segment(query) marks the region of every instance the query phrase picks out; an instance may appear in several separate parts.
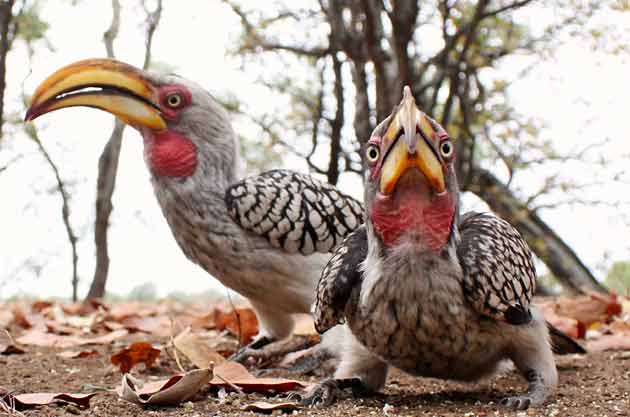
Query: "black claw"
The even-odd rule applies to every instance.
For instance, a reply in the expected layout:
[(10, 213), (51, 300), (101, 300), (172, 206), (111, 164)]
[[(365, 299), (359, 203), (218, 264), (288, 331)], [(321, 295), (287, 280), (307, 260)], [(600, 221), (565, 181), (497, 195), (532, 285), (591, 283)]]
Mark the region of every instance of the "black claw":
[(528, 397), (523, 396), (521, 397), (511, 397), (505, 398), (501, 400), (501, 405), (518, 410), (524, 410), (530, 407), (532, 400)]
[(305, 406), (328, 407), (343, 396), (343, 390), (347, 389), (351, 389), (352, 395), (356, 397), (363, 395), (367, 392), (359, 378), (349, 378), (347, 379), (328, 379), (319, 384), (315, 387), (300, 401), (301, 405)]

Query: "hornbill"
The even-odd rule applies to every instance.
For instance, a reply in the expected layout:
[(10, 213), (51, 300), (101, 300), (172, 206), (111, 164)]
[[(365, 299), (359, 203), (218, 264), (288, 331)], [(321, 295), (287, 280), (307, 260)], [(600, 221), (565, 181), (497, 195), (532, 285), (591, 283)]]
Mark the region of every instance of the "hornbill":
[[(303, 400), (308, 404), (330, 404), (344, 387), (356, 392), (376, 392), (384, 386), (388, 367), (393, 366), (417, 376), (469, 381), (492, 374), (502, 360), (510, 358), (529, 383), (527, 394), (503, 399), (505, 405), (519, 409), (541, 404), (556, 387), (557, 373), (551, 347), (549, 326), (531, 303), (535, 288), (535, 270), (530, 250), (518, 232), (507, 222), (490, 214), (470, 213), (459, 216), (459, 192), (454, 166), (454, 144), (445, 130), (418, 108), (408, 86), (401, 102), (387, 119), (377, 126), (365, 148), (364, 197), (367, 216), (365, 224), (351, 234), (336, 248), (319, 281), (314, 311), (316, 328), (321, 332), (343, 322), (347, 331), (340, 363), (334, 377), (315, 387)], [(572, 344), (576, 353), (584, 350), (551, 327), (553, 337)]]
[(256, 312), (260, 325), (260, 332), (249, 347), (240, 351), (234, 359), (246, 359), (255, 349), (290, 335), (293, 325), (292, 313), (308, 313), (314, 298), (316, 283), (333, 247), (363, 222), (363, 210), (360, 202), (338, 191), (335, 187), (305, 175), (285, 170), (275, 170), (240, 180), (237, 173), (239, 144), (226, 112), (214, 98), (197, 84), (175, 75), (157, 75), (111, 59), (91, 59), (74, 63), (60, 69), (47, 78), (35, 91), (25, 119), (29, 121), (51, 111), (73, 106), (94, 107), (113, 114), (140, 132), (144, 140), (144, 155), (157, 199), (174, 237), (186, 256), (228, 287), (248, 298)]

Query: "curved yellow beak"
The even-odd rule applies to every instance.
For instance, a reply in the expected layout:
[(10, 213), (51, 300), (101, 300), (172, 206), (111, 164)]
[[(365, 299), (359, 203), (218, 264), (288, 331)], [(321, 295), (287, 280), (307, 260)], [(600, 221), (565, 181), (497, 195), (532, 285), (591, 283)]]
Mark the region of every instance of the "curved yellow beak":
[(416, 104), (409, 87), (405, 87), (402, 101), (393, 116), (391, 123), (382, 139), (383, 147), (386, 151), (385, 159), (381, 169), (380, 192), (387, 195), (393, 192), (400, 178), (407, 169), (415, 168), (421, 171), (432, 189), (439, 194), (445, 192), (445, 180), (442, 165), (435, 152), (433, 143), (436, 133), (426, 114), (419, 109)]
[(146, 78), (143, 71), (130, 65), (111, 59), (90, 59), (73, 63), (56, 71), (38, 86), (32, 98), (32, 102), (25, 116), (25, 121), (31, 121), (44, 114), (63, 108), (75, 106), (84, 106), (97, 108), (113, 114), (125, 123), (137, 128), (144, 127), (154, 130), (164, 130), (167, 126), (160, 113), (157, 92)]

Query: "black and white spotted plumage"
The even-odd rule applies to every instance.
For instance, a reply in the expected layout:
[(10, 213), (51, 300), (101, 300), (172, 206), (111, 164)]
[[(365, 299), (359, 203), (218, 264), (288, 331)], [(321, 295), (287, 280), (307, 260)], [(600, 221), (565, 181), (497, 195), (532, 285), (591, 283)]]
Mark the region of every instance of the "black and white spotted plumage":
[[(536, 274), (530, 250), (518, 231), (505, 221), (489, 213), (469, 212), (461, 217), (458, 228), (460, 239), (456, 247), (456, 252), (463, 274), (461, 283), (463, 294), (474, 309), (484, 316), (514, 324), (525, 324), (531, 320), (530, 304), (534, 295)], [(337, 324), (343, 323), (343, 311), (353, 288), (362, 281), (361, 264), (368, 253), (366, 227), (362, 227), (350, 235), (334, 250), (333, 255), (324, 269), (317, 287), (317, 298), (314, 306), (315, 324), (317, 330), (323, 332)]]
[(341, 192), (332, 185), (319, 181), (310, 176), (286, 170), (272, 170), (262, 174), (246, 178), (229, 187), (226, 192), (225, 199), (229, 214), (238, 225), (267, 239), (273, 247), (282, 249), (290, 253), (299, 253), (309, 255), (315, 252), (328, 253), (343, 240), (346, 235), (363, 223), (364, 216), (361, 202)]
[(534, 295), (536, 283), (536, 273), (530, 249), (517, 230), (504, 220), (490, 214), (470, 212), (462, 217), (459, 228), (460, 241), (457, 247), (457, 254), (464, 274), (462, 285), (465, 296), (472, 306), (482, 315), (513, 324), (525, 324), (531, 320), (530, 304)]
[(362, 279), (362, 274), (360, 270), (360, 264), (365, 258), (367, 251), (367, 235), (364, 224), (361, 227), (346, 237), (343, 242), (334, 249), (333, 255), (325, 267), (317, 286), (315, 302), (313, 308), (315, 327), (318, 332), (322, 333), (334, 326), (344, 322), (343, 312), (350, 293)]

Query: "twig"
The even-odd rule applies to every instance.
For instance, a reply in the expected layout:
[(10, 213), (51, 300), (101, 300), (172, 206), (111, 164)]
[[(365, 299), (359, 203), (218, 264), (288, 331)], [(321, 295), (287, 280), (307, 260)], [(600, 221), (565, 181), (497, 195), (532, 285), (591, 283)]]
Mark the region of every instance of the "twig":
[(216, 377), (220, 379), (229, 386), (229, 387), (242, 394), (244, 392), (243, 389), (234, 384), (222, 376), (218, 374), (214, 374)]
[(170, 342), (169, 340), (171, 347), (172, 345), (173, 352), (173, 356), (175, 360), (178, 367), (182, 373), (186, 372), (185, 368), (182, 365), (180, 361), (174, 341), (174, 321), (173, 317), (170, 317)]
[(231, 298), (230, 292), (231, 291), (227, 290), (227, 297), (234, 313), (235, 313), (237, 320), (238, 328), (238, 332), (237, 336), (238, 338), (239, 348), (243, 347), (242, 346), (242, 336), (241, 319), (240, 315), (233, 302)]

